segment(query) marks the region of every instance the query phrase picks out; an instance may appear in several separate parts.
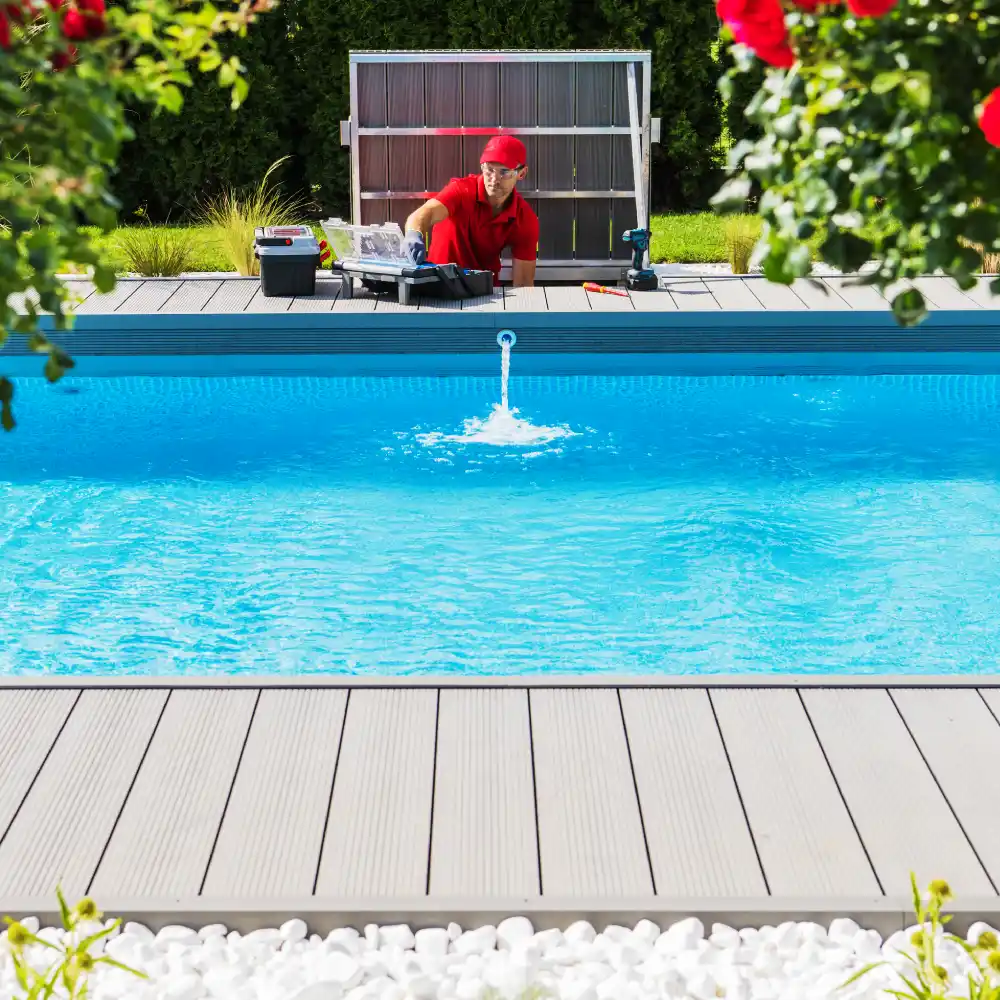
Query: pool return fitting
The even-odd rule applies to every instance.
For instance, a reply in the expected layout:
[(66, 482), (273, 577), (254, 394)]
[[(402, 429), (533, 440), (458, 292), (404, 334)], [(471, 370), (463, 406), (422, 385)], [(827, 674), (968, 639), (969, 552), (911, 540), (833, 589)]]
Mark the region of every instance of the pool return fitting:
[(512, 347), (516, 344), (516, 335), (513, 330), (506, 329), (498, 332), (497, 337), (497, 343), (502, 349), (505, 343)]

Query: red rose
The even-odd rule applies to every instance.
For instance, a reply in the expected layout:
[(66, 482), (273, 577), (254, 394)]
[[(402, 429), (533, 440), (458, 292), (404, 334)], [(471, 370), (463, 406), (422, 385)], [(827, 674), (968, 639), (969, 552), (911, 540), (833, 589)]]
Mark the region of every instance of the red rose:
[(75, 46), (70, 45), (66, 51), (53, 54), (51, 58), (51, 63), (54, 70), (59, 71), (63, 70), (76, 61), (77, 51)]
[(87, 23), (82, 13), (77, 8), (70, 8), (65, 14), (62, 20), (62, 32), (65, 38), (76, 41), (86, 40), (88, 34), (87, 27)]
[(863, 17), (879, 17), (883, 16), (896, 6), (898, 0), (847, 0), (848, 7), (853, 14)]
[(77, 4), (85, 20), (89, 37), (97, 37), (103, 33), (105, 28), (105, 0), (77, 0)]
[(6, 49), (10, 48), (11, 42), (11, 32), (10, 23), (6, 14), (0, 10), (0, 48)]
[(773, 47), (755, 49), (755, 53), (762, 61), (779, 68), (791, 68), (795, 62), (795, 55), (786, 39), (781, 45)]
[(12, 22), (19, 24), (23, 24), (25, 19), (25, 12), (19, 3), (5, 3), (2, 8), (2, 13)]
[(753, 50), (764, 61), (776, 66), (789, 67), (794, 63), (794, 55), (789, 44), (780, 0), (717, 0), (717, 14), (730, 28), (736, 41)]
[(982, 105), (978, 121), (988, 143), (1000, 147), (1000, 88), (996, 88), (988, 95)]

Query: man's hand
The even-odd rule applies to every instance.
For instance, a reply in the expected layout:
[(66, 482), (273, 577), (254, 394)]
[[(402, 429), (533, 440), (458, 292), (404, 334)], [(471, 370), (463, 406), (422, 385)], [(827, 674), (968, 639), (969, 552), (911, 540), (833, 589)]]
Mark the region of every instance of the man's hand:
[(420, 231), (414, 230), (407, 230), (403, 242), (403, 249), (410, 263), (414, 266), (419, 266), (425, 263), (426, 259), (426, 248), (423, 235)]

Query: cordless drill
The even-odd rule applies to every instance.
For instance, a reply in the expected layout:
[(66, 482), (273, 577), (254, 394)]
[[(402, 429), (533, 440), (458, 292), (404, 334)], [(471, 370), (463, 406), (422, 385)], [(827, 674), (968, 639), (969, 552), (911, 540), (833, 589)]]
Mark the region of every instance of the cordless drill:
[(649, 247), (651, 234), (649, 230), (636, 228), (627, 231), (622, 235), (623, 242), (632, 244), (633, 254), (632, 266), (626, 274), (626, 287), (630, 290), (655, 290), (659, 287), (657, 275), (651, 268), (644, 267), (645, 254)]

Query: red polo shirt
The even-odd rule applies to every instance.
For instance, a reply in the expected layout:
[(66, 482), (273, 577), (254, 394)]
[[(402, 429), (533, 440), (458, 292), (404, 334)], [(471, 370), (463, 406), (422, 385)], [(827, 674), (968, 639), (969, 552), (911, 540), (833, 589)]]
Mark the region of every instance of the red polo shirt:
[(501, 250), (509, 246), (515, 259), (532, 260), (536, 259), (539, 234), (539, 224), (536, 214), (515, 189), (507, 206), (495, 217), (488, 201), (483, 176), (473, 174), (453, 180), (435, 197), (449, 210), (448, 218), (434, 225), (427, 260), (436, 264), (454, 263), (469, 270), (493, 270), (494, 282), (499, 282)]

